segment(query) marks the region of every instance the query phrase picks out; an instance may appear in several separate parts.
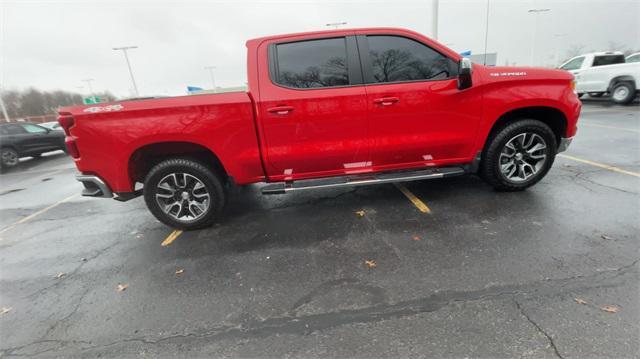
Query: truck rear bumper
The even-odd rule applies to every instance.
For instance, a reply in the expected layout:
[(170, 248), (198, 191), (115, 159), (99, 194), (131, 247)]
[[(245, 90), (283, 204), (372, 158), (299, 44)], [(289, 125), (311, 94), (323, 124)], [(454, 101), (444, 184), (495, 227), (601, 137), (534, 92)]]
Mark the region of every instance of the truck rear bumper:
[(557, 149), (557, 153), (563, 152), (567, 150), (573, 139), (573, 137), (568, 137), (570, 138), (561, 138), (560, 142)]
[(84, 188), (81, 195), (86, 196), (93, 197), (112, 198), (113, 194), (109, 187), (102, 179), (97, 176), (93, 175), (77, 175), (76, 179), (84, 185)]

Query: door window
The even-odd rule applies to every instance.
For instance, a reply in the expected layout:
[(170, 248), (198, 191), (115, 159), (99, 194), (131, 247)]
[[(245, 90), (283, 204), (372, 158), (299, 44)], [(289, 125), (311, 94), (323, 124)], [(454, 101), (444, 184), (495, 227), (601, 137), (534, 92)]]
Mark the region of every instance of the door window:
[(585, 57), (581, 56), (573, 59), (561, 66), (561, 69), (563, 69), (568, 71), (580, 69), (584, 61)]
[(592, 67), (609, 65), (616, 64), (625, 63), (625, 60), (624, 55), (619, 54), (621, 55), (610, 55), (596, 56), (594, 59)]
[(369, 51), (369, 61), (372, 72), (367, 83), (381, 83), (411, 81), (443, 79), (454, 76), (456, 67), (454, 61), (425, 45), (417, 41), (403, 37), (395, 36), (388, 36), (373, 35), (367, 36)]
[(21, 126), (16, 124), (7, 124), (9, 125), (4, 125), (0, 126), (0, 133), (3, 135), (15, 135), (24, 134), (25, 132)]
[(627, 63), (633, 63), (640, 62), (640, 54), (635, 54), (628, 57), (626, 60)]
[(27, 132), (32, 133), (46, 133), (47, 131), (46, 129), (40, 126), (35, 125), (31, 124), (22, 124), (23, 127)]
[(349, 85), (346, 38), (333, 38), (280, 44), (276, 45), (276, 57), (275, 82), (288, 87), (297, 88), (317, 88)]

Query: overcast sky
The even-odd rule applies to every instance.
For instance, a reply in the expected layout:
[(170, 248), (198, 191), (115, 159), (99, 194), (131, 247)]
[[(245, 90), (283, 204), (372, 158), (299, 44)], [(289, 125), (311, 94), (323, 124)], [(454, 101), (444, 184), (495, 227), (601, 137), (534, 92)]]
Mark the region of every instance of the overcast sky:
[[(214, 65), (217, 86), (237, 86), (246, 83), (245, 41), (250, 38), (273, 34), (326, 29), (325, 23), (347, 21), (347, 27), (391, 26), (412, 29), (430, 36), (432, 16), (432, 0), (410, 1), (147, 1), (60, 1), (0, 0), (1, 43), (0, 48), (0, 80), (6, 89), (38, 88), (88, 92), (81, 79), (94, 78), (93, 86), (96, 91), (108, 90), (119, 96), (129, 96), (132, 87), (122, 52), (113, 51), (111, 47), (127, 45), (140, 46), (130, 52), (130, 58), (141, 95), (180, 95), (186, 93), (186, 86), (211, 87), (211, 81), (203, 66)], [(506, 1), (490, 0), (489, 15), (488, 52), (498, 52), (498, 65), (510, 64), (531, 65), (535, 23), (535, 16), (526, 10), (534, 8), (548, 8), (552, 10), (539, 15), (536, 36), (536, 64), (550, 64), (565, 58), (569, 46), (584, 45), (584, 51), (606, 50), (611, 41), (640, 51), (640, 0), (614, 1)], [(470, 50), (474, 53), (483, 53), (484, 46), (487, 0), (470, 1), (439, 0), (439, 40), (457, 51)]]

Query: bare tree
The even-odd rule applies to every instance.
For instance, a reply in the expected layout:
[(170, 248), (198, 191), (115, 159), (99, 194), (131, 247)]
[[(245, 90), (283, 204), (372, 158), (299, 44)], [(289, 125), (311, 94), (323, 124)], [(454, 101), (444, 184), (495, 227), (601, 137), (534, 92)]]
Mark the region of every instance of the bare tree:
[[(79, 105), (83, 103), (83, 97), (79, 94), (60, 90), (52, 91), (43, 91), (33, 88), (29, 88), (21, 91), (15, 90), (5, 90), (2, 94), (10, 118), (17, 118), (55, 114), (60, 106)], [(97, 95), (104, 101), (114, 101), (115, 97), (110, 92), (105, 92)]]

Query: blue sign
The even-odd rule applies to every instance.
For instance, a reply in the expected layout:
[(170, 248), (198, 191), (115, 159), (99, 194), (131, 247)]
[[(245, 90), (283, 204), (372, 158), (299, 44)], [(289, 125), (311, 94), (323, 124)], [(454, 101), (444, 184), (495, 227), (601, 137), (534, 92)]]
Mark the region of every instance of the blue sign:
[(460, 55), (463, 56), (471, 56), (472, 53), (471, 50), (469, 50), (467, 51), (461, 52)]
[(189, 93), (194, 92), (203, 91), (203, 88), (191, 86), (187, 86), (187, 89)]

